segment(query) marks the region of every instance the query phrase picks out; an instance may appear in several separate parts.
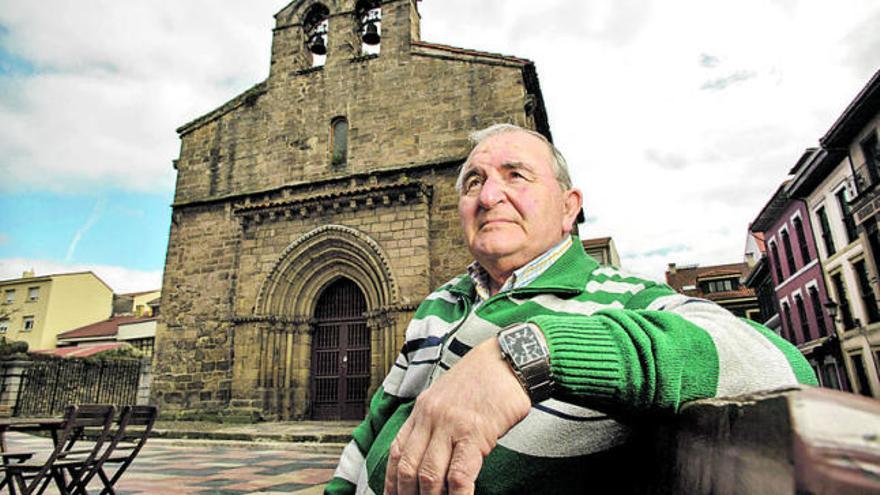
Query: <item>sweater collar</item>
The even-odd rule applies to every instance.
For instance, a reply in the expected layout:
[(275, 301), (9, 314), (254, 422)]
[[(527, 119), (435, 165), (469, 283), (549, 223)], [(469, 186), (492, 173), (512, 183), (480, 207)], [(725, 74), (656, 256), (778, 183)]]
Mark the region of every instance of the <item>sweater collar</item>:
[[(586, 253), (578, 236), (572, 235), (568, 247), (551, 265), (544, 268), (538, 276), (525, 285), (513, 287), (511, 291), (515, 293), (532, 292), (566, 292), (577, 293), (584, 289), (586, 280), (591, 272), (599, 266), (598, 262)], [(454, 293), (473, 299), (477, 298), (476, 284), (471, 276), (463, 275), (449, 290)], [(548, 252), (538, 258), (543, 258)], [(521, 270), (530, 265), (525, 265)]]
[(584, 290), (589, 274), (599, 266), (598, 262), (586, 253), (578, 236), (571, 235), (572, 243), (566, 251), (553, 265), (548, 267), (536, 280), (524, 287), (513, 292), (580, 292)]
[[(513, 271), (497, 292), (509, 292), (527, 286), (539, 277), (562, 256), (572, 244), (572, 237), (568, 236), (554, 246), (521, 267)], [(475, 260), (468, 268), (468, 274), (474, 283), (476, 294), (479, 300), (484, 301), (490, 298), (490, 277), (487, 271)]]

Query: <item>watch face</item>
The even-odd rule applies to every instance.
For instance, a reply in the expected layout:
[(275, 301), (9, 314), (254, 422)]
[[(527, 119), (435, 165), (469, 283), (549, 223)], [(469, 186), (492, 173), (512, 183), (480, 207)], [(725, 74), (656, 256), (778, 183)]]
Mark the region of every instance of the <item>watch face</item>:
[(523, 327), (504, 334), (506, 347), (513, 361), (517, 366), (521, 366), (530, 362), (543, 358), (546, 354), (540, 341), (528, 327)]

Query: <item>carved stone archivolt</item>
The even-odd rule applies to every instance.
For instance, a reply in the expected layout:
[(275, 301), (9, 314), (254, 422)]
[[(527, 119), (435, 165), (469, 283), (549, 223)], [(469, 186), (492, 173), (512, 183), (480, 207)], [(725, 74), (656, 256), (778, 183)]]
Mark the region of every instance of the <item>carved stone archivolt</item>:
[(356, 284), (363, 294), (367, 305), (366, 319), (371, 336), (371, 392), (377, 387), (396, 353), (398, 327), (398, 289), (391, 272), (388, 258), (378, 244), (363, 232), (342, 225), (325, 225), (304, 234), (285, 249), (261, 286), (253, 315), (239, 315), (235, 320), (240, 326), (253, 325), (259, 334), (254, 337), (259, 344), (256, 382), (261, 391), (264, 413), (281, 418), (301, 418), (309, 416), (309, 380), (312, 338), (315, 327), (314, 314), (316, 304), (323, 290), (340, 277), (348, 278)]
[(272, 316), (278, 318), (290, 318), (296, 315), (312, 315), (318, 296), (332, 281), (340, 277), (347, 277), (357, 284), (366, 298), (368, 309), (372, 310), (394, 304), (398, 301), (398, 289), (391, 272), (389, 260), (379, 245), (364, 233), (349, 227), (338, 225), (327, 225), (315, 229), (303, 235), (286, 248), (262, 285), (255, 306), (255, 316)]

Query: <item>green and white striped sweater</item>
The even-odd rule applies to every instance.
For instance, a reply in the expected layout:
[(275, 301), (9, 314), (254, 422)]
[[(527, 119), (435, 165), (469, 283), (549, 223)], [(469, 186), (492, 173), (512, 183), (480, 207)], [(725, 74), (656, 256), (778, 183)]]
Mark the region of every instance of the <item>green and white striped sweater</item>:
[(617, 419), (651, 413), (676, 411), (682, 403), (696, 399), (732, 395), (817, 382), (810, 366), (793, 346), (758, 324), (738, 318), (711, 301), (681, 296), (668, 287), (599, 266), (576, 239), (563, 256), (529, 285), (494, 295), (475, 309), (474, 283), (469, 276), (459, 276), (429, 295), (419, 307), (406, 332), (406, 343), (392, 368), (371, 402), (367, 418), (356, 430), (325, 493), (382, 493), (389, 446), (411, 411), (415, 397), (473, 347), (511, 323), (534, 321), (546, 334), (558, 393), (554, 399), (534, 405), (527, 417), (503, 436), (485, 461), (477, 481), (477, 493), (568, 493), (587, 463), (601, 458), (603, 452), (625, 443), (631, 430)]

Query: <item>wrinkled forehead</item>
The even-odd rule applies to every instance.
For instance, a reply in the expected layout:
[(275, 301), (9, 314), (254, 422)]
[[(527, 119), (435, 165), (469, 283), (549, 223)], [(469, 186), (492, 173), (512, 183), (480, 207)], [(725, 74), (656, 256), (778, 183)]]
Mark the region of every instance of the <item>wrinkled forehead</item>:
[(486, 162), (499, 164), (510, 163), (518, 163), (536, 170), (543, 169), (551, 172), (552, 155), (548, 146), (540, 139), (527, 133), (519, 131), (510, 131), (488, 137), (473, 148), (463, 166), (463, 170), (471, 168), (473, 164)]

